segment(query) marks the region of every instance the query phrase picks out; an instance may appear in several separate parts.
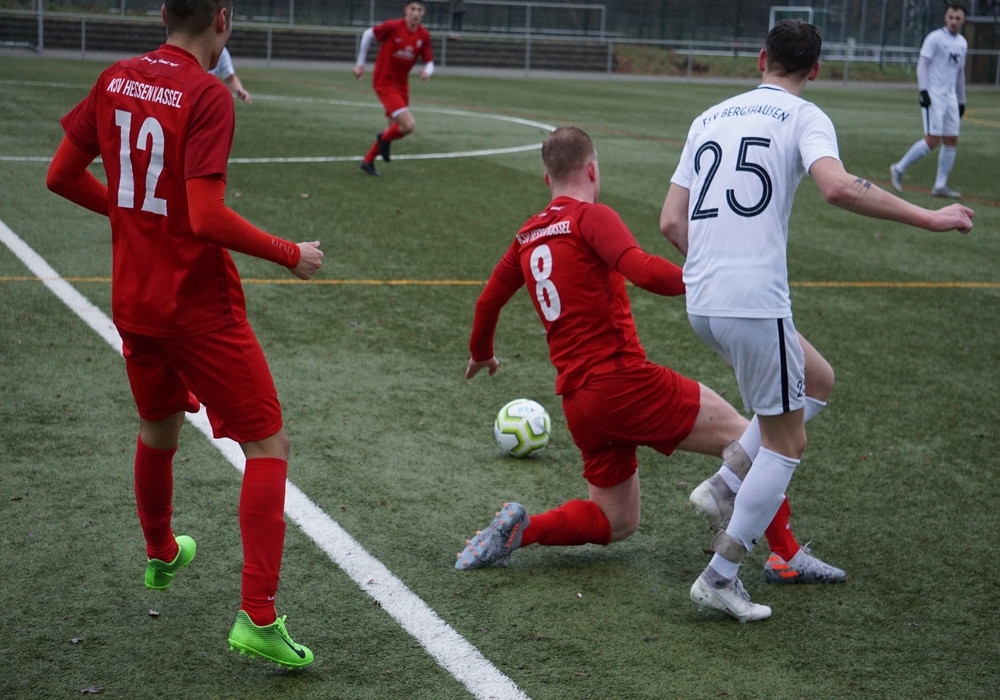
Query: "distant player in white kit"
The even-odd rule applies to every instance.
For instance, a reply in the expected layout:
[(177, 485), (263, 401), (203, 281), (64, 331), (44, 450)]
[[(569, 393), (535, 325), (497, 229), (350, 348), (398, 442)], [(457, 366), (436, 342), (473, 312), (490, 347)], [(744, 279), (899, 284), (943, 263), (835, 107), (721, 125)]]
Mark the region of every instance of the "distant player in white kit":
[(956, 160), (960, 123), (966, 104), (965, 78), (964, 69), (968, 47), (966, 39), (960, 33), (966, 19), (966, 8), (960, 4), (949, 4), (944, 17), (945, 26), (930, 33), (925, 39), (920, 52), (917, 70), (920, 106), (922, 106), (925, 136), (912, 145), (900, 161), (890, 166), (891, 181), (894, 188), (901, 193), (904, 173), (912, 165), (930, 153), (942, 142), (935, 182), (931, 193), (935, 196), (959, 198), (961, 194), (948, 187), (947, 180)]
[(223, 81), (234, 95), (247, 104), (252, 104), (252, 98), (250, 94), (244, 87), (240, 79), (236, 74), (231, 55), (226, 47), (224, 48), (216, 67), (207, 71)]
[(713, 558), (691, 588), (692, 601), (726, 612), (743, 622), (770, 617), (770, 607), (752, 603), (737, 575), (744, 555), (753, 548), (778, 509), (806, 445), (805, 421), (823, 406), (807, 401), (806, 379), (814, 365), (828, 366), (816, 350), (799, 339), (792, 318), (786, 258), (789, 219), (795, 191), (806, 171), (813, 177), (826, 201), (854, 213), (900, 222), (934, 231), (971, 231), (973, 211), (958, 203), (934, 212), (911, 204), (846, 171), (841, 162), (833, 123), (818, 107), (800, 97), (806, 85), (818, 75), (821, 40), (817, 28), (800, 20), (785, 20), (773, 27), (757, 60), (764, 79), (759, 87), (712, 107), (694, 120), (663, 206), (660, 223), (662, 232), (687, 258), (683, 271), (689, 320), (699, 336), (733, 366), (744, 403), (757, 417), (740, 441), (757, 440), (758, 449), (746, 449), (753, 461), (736, 493), (731, 520), (712, 542)]

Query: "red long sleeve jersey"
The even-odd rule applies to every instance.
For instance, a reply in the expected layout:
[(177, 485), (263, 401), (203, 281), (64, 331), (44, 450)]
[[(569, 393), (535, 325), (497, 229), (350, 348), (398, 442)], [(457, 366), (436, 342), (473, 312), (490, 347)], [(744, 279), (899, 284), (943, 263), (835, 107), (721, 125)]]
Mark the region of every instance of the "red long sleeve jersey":
[[(567, 197), (558, 197), (544, 211), (528, 220), (495, 268), (477, 304), (470, 346), (473, 359), (480, 361), (493, 356), (493, 336), (501, 308), (525, 284), (546, 331), (551, 361), (557, 370), (556, 393), (563, 394), (581, 386), (589, 376), (645, 363), (646, 356), (638, 338), (625, 285), (627, 279), (615, 269), (622, 254), (640, 246), (620, 217), (608, 206), (583, 202)], [(663, 261), (672, 270), (681, 291), (680, 268)]]
[(191, 229), (185, 184), (187, 179), (225, 174), (234, 131), (234, 105), (226, 85), (203, 69), (192, 54), (168, 44), (149, 54), (120, 61), (103, 72), (88, 96), (60, 121), (69, 139), (81, 150), (101, 156), (107, 176), (113, 255), (112, 310), (115, 323), (126, 330), (151, 336), (180, 337), (212, 331), (245, 318), (245, 301), (236, 266), (226, 249), (196, 236)]
[(380, 45), (373, 74), (373, 88), (377, 91), (384, 88), (405, 89), (408, 85), (408, 75), (419, 58), (425, 64), (433, 61), (431, 37), (427, 29), (421, 25), (412, 33), (407, 26), (404, 18), (385, 21), (374, 28), (374, 35)]

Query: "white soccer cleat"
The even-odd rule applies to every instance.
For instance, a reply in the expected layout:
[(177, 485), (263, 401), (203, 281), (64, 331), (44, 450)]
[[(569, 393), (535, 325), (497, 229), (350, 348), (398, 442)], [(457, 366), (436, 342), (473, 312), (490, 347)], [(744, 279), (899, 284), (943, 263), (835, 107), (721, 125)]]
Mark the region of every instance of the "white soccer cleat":
[(735, 577), (722, 588), (715, 588), (702, 573), (694, 583), (690, 592), (691, 600), (698, 604), (698, 609), (702, 610), (707, 607), (722, 611), (738, 619), (740, 623), (770, 618), (772, 611), (770, 607), (753, 603), (739, 578)]
[(840, 583), (846, 581), (846, 575), (843, 570), (828, 564), (812, 555), (808, 544), (801, 547), (799, 551), (787, 562), (780, 556), (772, 551), (764, 567), (763, 578), (767, 583), (776, 584), (789, 584), (793, 583), (812, 584), (819, 584)]
[(952, 198), (957, 199), (961, 198), (961, 194), (945, 186), (946, 187), (932, 189), (931, 194), (936, 197)]
[(711, 530), (716, 532), (726, 529), (733, 513), (735, 498), (736, 494), (731, 490), (720, 475), (717, 472), (697, 486), (691, 493), (689, 497), (689, 505), (696, 514), (705, 518)]
[(890, 171), (891, 183), (894, 189), (899, 192), (903, 192), (903, 187), (902, 183), (903, 179), (903, 172), (898, 170), (895, 164), (890, 166)]

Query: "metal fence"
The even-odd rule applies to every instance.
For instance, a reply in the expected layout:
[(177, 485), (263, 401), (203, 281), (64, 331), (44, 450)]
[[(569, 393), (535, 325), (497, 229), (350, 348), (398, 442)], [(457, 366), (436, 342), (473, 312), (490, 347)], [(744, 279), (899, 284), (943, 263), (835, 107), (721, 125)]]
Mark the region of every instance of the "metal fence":
[[(759, 39), (767, 33), (774, 9), (789, 6), (808, 9), (827, 41), (918, 47), (926, 34), (941, 23), (945, 6), (942, 0), (737, 0), (468, 0), (463, 5), (462, 30), (497, 33), (571, 33), (592, 36), (607, 32), (617, 37), (660, 40), (724, 40)], [(235, 16), (241, 20), (272, 23), (349, 27), (366, 26), (401, 14), (404, 0), (235, 0)], [(0, 0), (0, 9), (126, 16), (158, 15), (162, 0)], [(1000, 0), (966, 0), (970, 23), (984, 26), (994, 35), (1000, 18)], [(433, 29), (450, 29), (450, 0), (425, 0), (428, 10), (424, 22)]]
[[(465, 0), (461, 35), (480, 39), (521, 37), (526, 55), (519, 65), (531, 68), (532, 39), (598, 42), (607, 48), (606, 71), (613, 70), (614, 46), (631, 43), (667, 48), (689, 56), (734, 55), (760, 46), (774, 18), (791, 15), (804, 16), (819, 27), (824, 37), (824, 60), (844, 63), (869, 62), (915, 65), (918, 49), (926, 33), (941, 24), (944, 6), (940, 0), (826, 0), (780, 6), (766, 0), (618, 0), (611, 2), (488, 0)], [(281, 28), (311, 32), (352, 33), (388, 18), (400, 16), (404, 0), (235, 0), (235, 17), (240, 26), (267, 32), (267, 58), (271, 57), (271, 33)], [(38, 24), (37, 40), (27, 42), (44, 48), (44, 17), (75, 17), (80, 23), (80, 50), (87, 53), (87, 21), (158, 22), (162, 0), (0, 0), (0, 45), (19, 41), (10, 39), (12, 18), (36, 17)], [(969, 82), (1000, 84), (1000, 0), (971, 0), (966, 36), (971, 40)], [(445, 42), (454, 37), (449, 0), (428, 0), (424, 23)]]

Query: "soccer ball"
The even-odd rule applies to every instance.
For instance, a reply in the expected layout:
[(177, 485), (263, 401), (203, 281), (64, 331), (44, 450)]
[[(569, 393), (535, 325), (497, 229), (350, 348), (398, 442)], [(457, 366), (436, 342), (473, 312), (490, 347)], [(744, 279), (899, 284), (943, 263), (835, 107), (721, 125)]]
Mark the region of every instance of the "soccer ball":
[(521, 398), (509, 402), (500, 409), (494, 425), (494, 435), (501, 450), (514, 457), (525, 457), (541, 450), (548, 444), (551, 427), (551, 419), (544, 407), (532, 400)]

